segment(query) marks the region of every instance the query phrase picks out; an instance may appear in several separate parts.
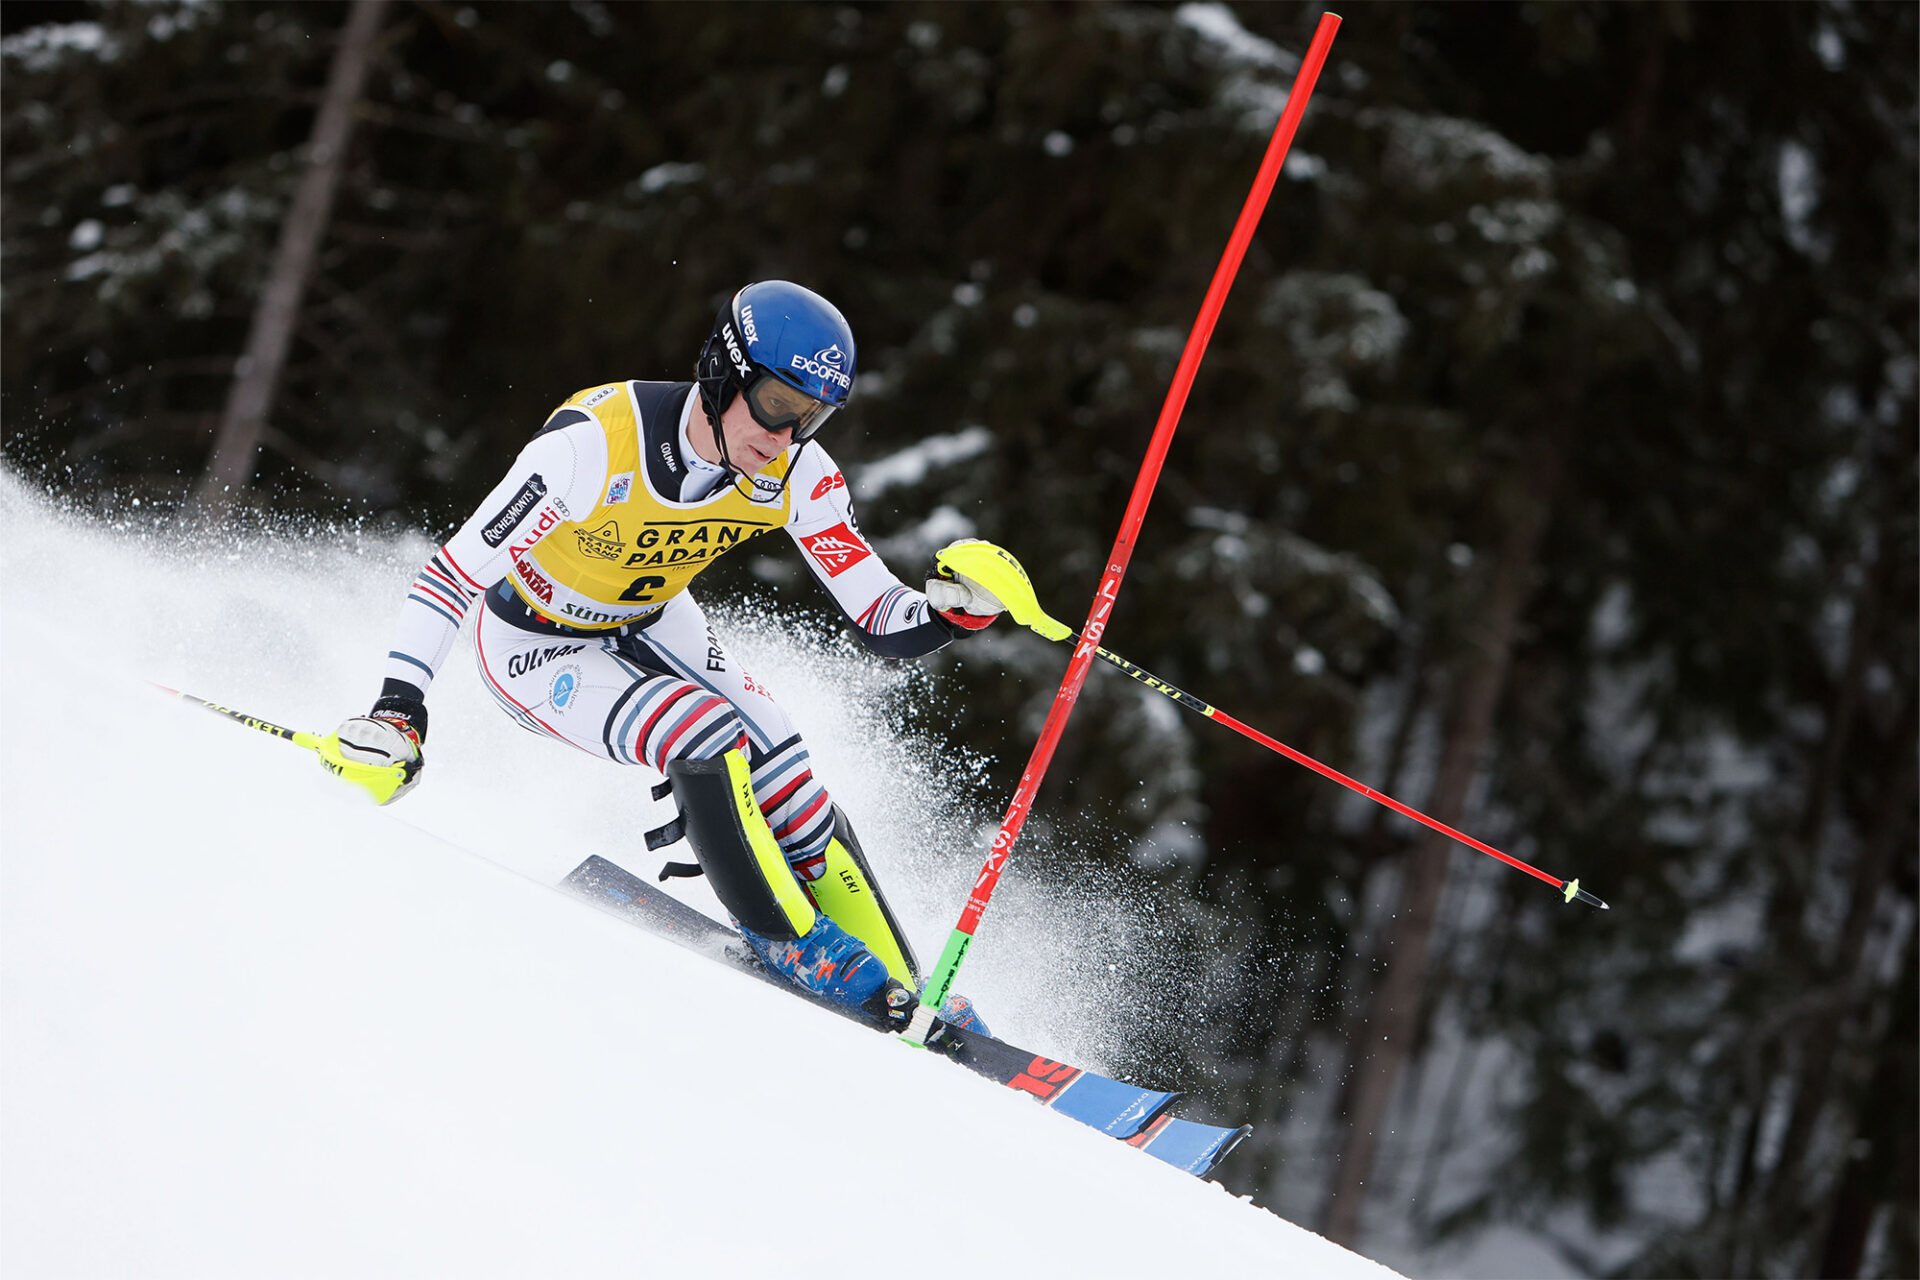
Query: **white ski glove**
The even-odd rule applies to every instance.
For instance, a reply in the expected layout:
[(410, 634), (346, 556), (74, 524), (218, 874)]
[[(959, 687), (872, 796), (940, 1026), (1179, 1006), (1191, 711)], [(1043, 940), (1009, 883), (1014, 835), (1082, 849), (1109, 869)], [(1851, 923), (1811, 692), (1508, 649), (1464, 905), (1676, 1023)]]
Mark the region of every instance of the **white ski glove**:
[(417, 785), (424, 763), (421, 747), (424, 735), (425, 708), (416, 705), (402, 708), (377, 706), (371, 714), (348, 719), (321, 745), (321, 761), (331, 771), (365, 789), (381, 804), (391, 803)]
[(925, 591), (931, 606), (951, 623), (972, 630), (983, 629), (1007, 608), (996, 595), (966, 574), (942, 572), (942, 576), (927, 579)]

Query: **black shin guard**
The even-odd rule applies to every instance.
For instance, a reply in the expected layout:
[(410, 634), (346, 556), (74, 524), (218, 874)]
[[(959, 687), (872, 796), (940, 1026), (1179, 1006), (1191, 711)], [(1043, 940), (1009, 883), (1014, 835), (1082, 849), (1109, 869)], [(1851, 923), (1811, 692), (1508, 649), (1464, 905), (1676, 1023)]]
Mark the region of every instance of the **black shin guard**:
[(743, 927), (770, 940), (789, 941), (805, 936), (813, 927), (817, 915), (777, 844), (753, 793), (750, 768), (739, 750), (730, 750), (718, 758), (670, 761), (667, 770), (685, 827), (686, 839), (719, 900)]

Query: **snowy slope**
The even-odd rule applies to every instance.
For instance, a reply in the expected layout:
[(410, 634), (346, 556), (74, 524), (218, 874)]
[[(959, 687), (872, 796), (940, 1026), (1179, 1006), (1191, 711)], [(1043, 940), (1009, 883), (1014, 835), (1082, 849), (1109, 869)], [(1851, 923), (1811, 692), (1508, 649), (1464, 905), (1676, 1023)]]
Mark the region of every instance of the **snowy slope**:
[[(397, 599), (427, 547), (417, 539), (218, 536), (168, 550), (151, 534), (66, 518), (0, 475), (0, 526), (10, 559), (0, 625), (0, 1270), (9, 1276), (880, 1275), (966, 1258), (967, 1274), (1390, 1276), (1385, 1269), (942, 1062), (827, 1016), (544, 888), (589, 851), (626, 860), (652, 817), (641, 777), (524, 735), (491, 710), (460, 653), (435, 689), (432, 764), (420, 792), (386, 812), (357, 801), (297, 750), (155, 694), (143, 681), (156, 678), (299, 727), (326, 728), (367, 701)], [(847, 658), (827, 669), (767, 640), (748, 655), (795, 710), (833, 779), (871, 847), (913, 843), (907, 812), (941, 785), (937, 751), (844, 719), (833, 692), (898, 679)], [(1072, 1051), (1045, 1021), (1073, 992), (1034, 984), (988, 935), (964, 978), (1005, 1032), (1042, 1050)], [(933, 945), (950, 867), (900, 868), (922, 950)], [(919, 760), (925, 786), (883, 770), (889, 753)]]

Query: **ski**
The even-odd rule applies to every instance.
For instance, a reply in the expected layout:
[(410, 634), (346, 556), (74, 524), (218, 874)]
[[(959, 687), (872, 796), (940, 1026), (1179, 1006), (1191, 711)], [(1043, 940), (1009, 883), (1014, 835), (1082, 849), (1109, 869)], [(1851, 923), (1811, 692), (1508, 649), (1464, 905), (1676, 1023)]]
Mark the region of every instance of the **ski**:
[[(1179, 1093), (1138, 1088), (1097, 1073), (1036, 1054), (994, 1038), (952, 1029), (945, 1056), (999, 1084), (1028, 1094), (1052, 1109), (1197, 1176), (1205, 1176), (1251, 1131), (1250, 1127), (1227, 1128), (1178, 1119), (1165, 1113), (1182, 1097)], [(764, 969), (737, 932), (652, 886), (597, 854), (588, 858), (567, 875), (559, 886), (638, 926), (714, 960), (752, 974), (788, 993), (805, 998), (805, 993)]]
[(1252, 1132), (1251, 1124), (1232, 1128), (1209, 1125), (1163, 1115), (1125, 1142), (1165, 1162), (1202, 1178), (1214, 1169), (1224, 1157)]

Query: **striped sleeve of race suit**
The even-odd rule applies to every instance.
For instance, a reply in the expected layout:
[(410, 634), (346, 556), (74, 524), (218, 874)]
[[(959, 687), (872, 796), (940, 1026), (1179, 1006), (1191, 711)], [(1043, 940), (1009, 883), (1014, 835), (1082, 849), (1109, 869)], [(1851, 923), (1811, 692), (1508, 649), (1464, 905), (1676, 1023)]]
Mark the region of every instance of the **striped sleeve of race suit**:
[(585, 419), (540, 435), (523, 448), (506, 475), (422, 569), (411, 584), (394, 632), (385, 669), (386, 678), (403, 681), (424, 693), (452, 647), (465, 616), (484, 591), (507, 575), (513, 549), (531, 546), (565, 519), (568, 511), (590, 511), (606, 483), (606, 442), (598, 421)]
[(387, 659), (385, 677), (426, 689), (451, 650), (464, 617), (482, 592), (481, 585), (463, 571), (448, 548), (444, 547), (430, 558), (411, 584)]
[(895, 629), (894, 624), (911, 604), (916, 593), (902, 585), (886, 589), (855, 621), (855, 625), (870, 634), (884, 635)]

